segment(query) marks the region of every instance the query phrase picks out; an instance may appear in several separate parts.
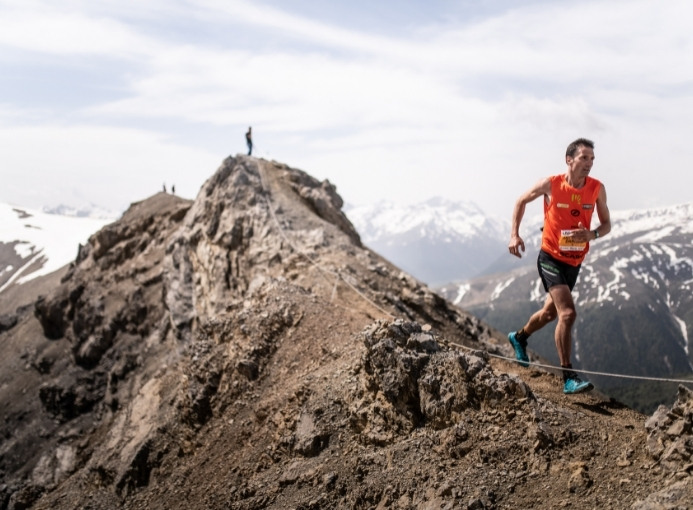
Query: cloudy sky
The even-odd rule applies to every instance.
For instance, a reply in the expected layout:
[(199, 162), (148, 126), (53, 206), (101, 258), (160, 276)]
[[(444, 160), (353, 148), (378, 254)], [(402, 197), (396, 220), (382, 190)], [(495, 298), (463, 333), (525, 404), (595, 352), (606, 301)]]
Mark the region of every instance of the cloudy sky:
[(257, 156), (274, 159), (333, 182), (348, 205), (366, 205), (385, 200), (404, 205), (437, 196), (475, 202), (487, 213), (509, 218), (516, 197), (543, 176), (564, 171), (564, 147), (576, 137), (590, 137), (597, 145), (593, 175), (605, 183), (612, 211), (690, 202), (693, 198), (693, 2), (686, 0), (395, 0), (0, 0), (0, 202), (33, 207), (92, 203), (117, 212), (173, 183), (179, 195), (192, 198), (228, 155), (245, 152), (244, 131), (252, 124)]

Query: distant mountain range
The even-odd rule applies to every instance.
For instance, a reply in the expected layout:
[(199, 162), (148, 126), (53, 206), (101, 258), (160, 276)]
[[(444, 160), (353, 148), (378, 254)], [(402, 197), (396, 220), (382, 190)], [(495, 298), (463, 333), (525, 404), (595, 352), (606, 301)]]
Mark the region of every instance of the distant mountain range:
[(502, 222), (487, 215), (474, 203), (435, 198), (413, 205), (401, 206), (386, 202), (369, 206), (347, 208), (345, 212), (361, 236), (363, 243), (420, 280), (430, 285), (440, 285), (455, 280), (461, 280), (482, 274), (503, 250), (507, 242), (507, 226)]

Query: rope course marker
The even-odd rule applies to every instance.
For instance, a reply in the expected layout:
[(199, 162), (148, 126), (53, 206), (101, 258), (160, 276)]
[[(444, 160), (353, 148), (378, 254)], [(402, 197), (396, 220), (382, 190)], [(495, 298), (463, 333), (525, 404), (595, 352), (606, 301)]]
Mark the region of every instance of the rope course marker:
[[(619, 378), (664, 382), (686, 384), (693, 384), (693, 380), (660, 378), (655, 377), (631, 375), (587, 370), (570, 368), (574, 372), (592, 375), (596, 375)], [(558, 366), (533, 362), (529, 362), (529, 367), (544, 368), (559, 371), (563, 370), (562, 367)], [(516, 359), (491, 353), (486, 351), (490, 357), (518, 363)], [(449, 344), (469, 351), (480, 350), (452, 342), (446, 342)]]
[(301, 255), (311, 264), (324, 274), (335, 277), (334, 286), (332, 291), (331, 302), (336, 294), (337, 283), (341, 280), (358, 295), (376, 309), (385, 315), (390, 318), (396, 318), (392, 314), (385, 310), (376, 303), (366, 296), (354, 285), (348, 281), (339, 273), (323, 267), (311, 259), (305, 251), (297, 247), (293, 241), (288, 236), (285, 230), (276, 216), (272, 202), (270, 198), (270, 193), (263, 176), (264, 165), (258, 162), (258, 173), (261, 185), (264, 192), (264, 197), (271, 215), (281, 235), (293, 251)]

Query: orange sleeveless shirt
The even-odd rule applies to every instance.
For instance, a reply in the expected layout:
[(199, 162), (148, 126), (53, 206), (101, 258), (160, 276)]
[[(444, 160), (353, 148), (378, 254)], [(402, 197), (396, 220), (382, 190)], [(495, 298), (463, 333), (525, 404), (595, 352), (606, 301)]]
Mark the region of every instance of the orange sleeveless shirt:
[(589, 249), (589, 242), (577, 242), (565, 235), (568, 231), (578, 229), (578, 224), (582, 223), (585, 228), (591, 229), (591, 218), (596, 206), (596, 202), (601, 186), (601, 182), (590, 177), (586, 178), (585, 186), (578, 189), (571, 186), (565, 181), (565, 174), (551, 176), (551, 190), (550, 203), (544, 202), (544, 224), (541, 249), (556, 259), (574, 266), (580, 265)]

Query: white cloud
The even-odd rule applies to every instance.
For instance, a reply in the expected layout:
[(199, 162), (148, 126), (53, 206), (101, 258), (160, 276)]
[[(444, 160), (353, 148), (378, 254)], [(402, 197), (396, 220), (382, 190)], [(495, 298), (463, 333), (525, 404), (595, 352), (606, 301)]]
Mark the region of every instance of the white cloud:
[(156, 133), (140, 130), (88, 125), (43, 125), (36, 127), (0, 127), (0, 138), (4, 139), (0, 147), (0, 161), (2, 161), (3, 201), (33, 207), (58, 205), (65, 202), (80, 205), (92, 202), (118, 212), (125, 209), (131, 202), (143, 199), (161, 190), (164, 183), (169, 187), (175, 183), (177, 194), (193, 199), (203, 182), (222, 161), (216, 156), (202, 150), (175, 144)]
[[(12, 189), (22, 189), (20, 167), (36, 177), (45, 165), (56, 165), (75, 174), (75, 188), (86, 194), (101, 188), (89, 176), (97, 160), (105, 176), (124, 172), (139, 192), (160, 186), (161, 174), (148, 182), (146, 169), (164, 162), (174, 168), (196, 164), (196, 172), (209, 175), (238, 137), (238, 149), (242, 151), (242, 129), (253, 124), (259, 155), (281, 160), (333, 181), (347, 200), (363, 203), (383, 198), (413, 201), (432, 195), (474, 199), (485, 209), (507, 215), (517, 194), (545, 173), (561, 172), (564, 146), (578, 136), (593, 137), (597, 143), (597, 171), (612, 183), (628, 182), (628, 195), (610, 192), (616, 205), (668, 200), (684, 201), (692, 180), (676, 171), (693, 156), (684, 139), (693, 108), (689, 85), (692, 81), (690, 21), (693, 5), (684, 1), (581, 1), (524, 5), (509, 1), (507, 11), (479, 21), (438, 25), (424, 19), (410, 36), (391, 37), (349, 29), (255, 2), (210, 0), (131, 2), (73, 0), (58, 7), (40, 1), (0, 2), (0, 46), (5, 56), (41, 68), (43, 55), (56, 55), (73, 63), (95, 56), (120, 63), (116, 77), (121, 88), (83, 102), (69, 111), (59, 102), (30, 108), (7, 101), (0, 107), (0, 124), (17, 145), (0, 149), (1, 163), (17, 180)], [(676, 190), (654, 186), (644, 178), (653, 170), (680, 184)], [(50, 147), (51, 157), (33, 154), (31, 146)]]
[(7, 9), (2, 9), (0, 19), (0, 47), (5, 46), (15, 49), (51, 55), (73, 56), (107, 56), (115, 58), (134, 57), (142, 54), (157, 52), (157, 44), (152, 39), (139, 35), (120, 20), (92, 16), (62, 8), (56, 8), (53, 4), (34, 2), (26, 2)]
[(256, 2), (241, 0), (228, 1), (224, 0), (193, 0), (191, 4), (199, 17), (203, 17), (209, 22), (228, 23), (236, 27), (249, 25), (255, 28), (261, 28), (269, 32), (279, 32), (284, 36), (297, 40), (305, 41), (316, 47), (346, 50), (369, 54), (405, 55), (417, 49), (417, 45), (411, 42), (397, 41), (390, 38), (350, 30), (297, 15)]

